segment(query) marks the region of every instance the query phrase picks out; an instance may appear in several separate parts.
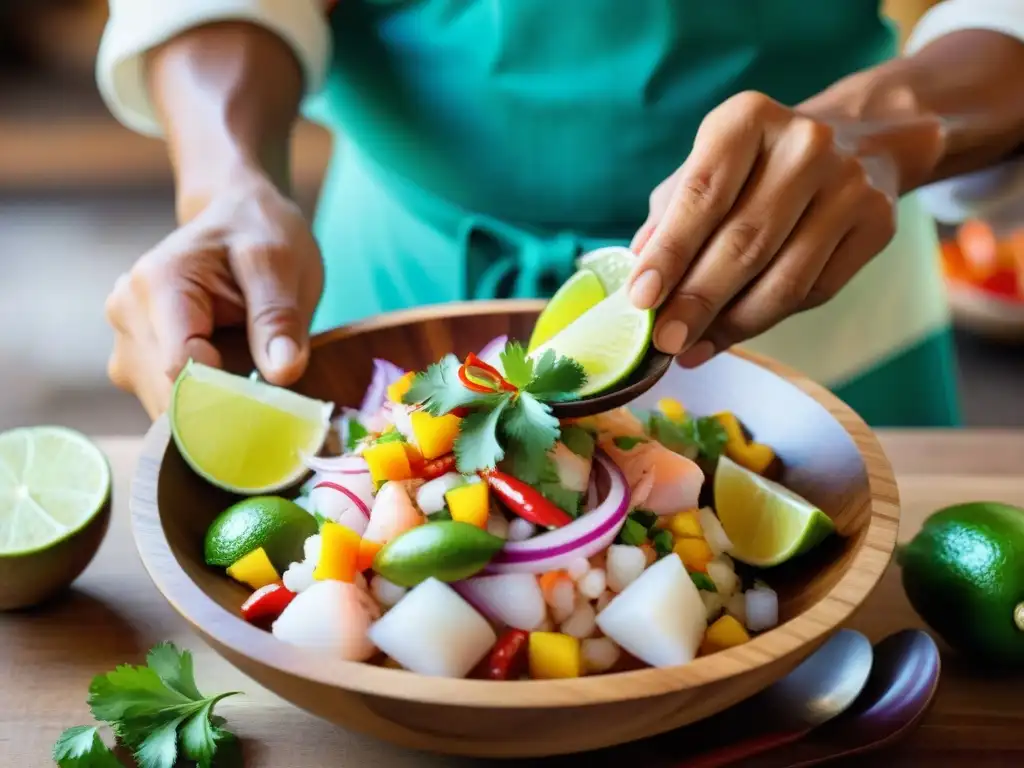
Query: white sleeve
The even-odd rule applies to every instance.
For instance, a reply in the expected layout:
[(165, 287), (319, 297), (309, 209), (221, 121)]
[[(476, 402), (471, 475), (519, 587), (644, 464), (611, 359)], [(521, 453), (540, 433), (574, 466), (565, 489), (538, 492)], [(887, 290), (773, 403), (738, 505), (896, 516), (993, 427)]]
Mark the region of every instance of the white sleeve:
[[(1024, 160), (1011, 160), (994, 167), (933, 184), (921, 189), (919, 195), (924, 205), (935, 218), (943, 223), (956, 224), (970, 218), (985, 218), (994, 216), (1024, 199)], [(995, 31), (1024, 41), (1024, 0), (943, 0), (928, 11), (918, 22), (907, 41), (905, 53), (911, 55), (942, 36), (962, 30), (975, 29)]]
[(144, 68), (144, 56), (147, 51), (188, 29), (217, 21), (247, 21), (261, 26), (277, 34), (293, 49), (303, 69), (306, 92), (316, 92), (322, 86), (330, 58), (331, 36), (323, 0), (109, 0), (110, 14), (98, 51), (96, 73), (99, 89), (109, 109), (120, 122), (139, 133), (158, 137), (162, 132), (149, 97)]

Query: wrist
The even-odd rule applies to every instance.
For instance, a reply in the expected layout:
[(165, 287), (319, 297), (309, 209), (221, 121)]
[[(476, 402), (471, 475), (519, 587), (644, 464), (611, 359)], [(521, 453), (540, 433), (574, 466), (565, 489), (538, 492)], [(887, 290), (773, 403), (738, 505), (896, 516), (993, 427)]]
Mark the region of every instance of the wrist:
[(269, 189), (281, 194), (285, 191), (257, 160), (242, 156), (238, 156), (215, 167), (195, 167), (192, 173), (183, 168), (179, 169), (176, 187), (176, 213), (179, 224), (184, 224), (198, 216), (214, 199), (227, 195), (252, 195), (264, 193)]

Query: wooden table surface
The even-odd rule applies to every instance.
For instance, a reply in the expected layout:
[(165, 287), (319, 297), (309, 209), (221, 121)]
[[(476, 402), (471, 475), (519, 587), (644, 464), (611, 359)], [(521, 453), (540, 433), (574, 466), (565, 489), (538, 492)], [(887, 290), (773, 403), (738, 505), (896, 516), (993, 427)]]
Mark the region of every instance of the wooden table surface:
[[(317, 768), (465, 768), (483, 763), (407, 752), (337, 728), (304, 713), (244, 677), (199, 640), (152, 586), (136, 554), (130, 531), (127, 505), (128, 485), (141, 442), (136, 438), (108, 438), (98, 441), (112, 462), (116, 478), (114, 515), (109, 534), (96, 559), (67, 596), (38, 611), (0, 615), (0, 767), (41, 768), (50, 764), (50, 749), (63, 728), (91, 722), (85, 702), (90, 678), (123, 663), (142, 664), (146, 650), (161, 640), (170, 640), (195, 652), (198, 684), (203, 691), (243, 690), (247, 695), (226, 700), (217, 710), (229, 720), (228, 727), (243, 739), (246, 767)], [(902, 503), (901, 541), (912, 537), (928, 514), (941, 506), (964, 500), (998, 500), (1024, 506), (1024, 431), (966, 431), (962, 432), (881, 432), (882, 441), (897, 473)], [(862, 761), (888, 766), (1024, 766), (1024, 697), (1020, 680), (992, 678), (972, 669), (943, 647), (943, 677), (933, 708), (916, 731), (902, 745)], [(903, 595), (895, 565), (851, 625), (876, 640), (905, 627), (922, 627)], [(550, 764), (570, 765), (568, 758)]]

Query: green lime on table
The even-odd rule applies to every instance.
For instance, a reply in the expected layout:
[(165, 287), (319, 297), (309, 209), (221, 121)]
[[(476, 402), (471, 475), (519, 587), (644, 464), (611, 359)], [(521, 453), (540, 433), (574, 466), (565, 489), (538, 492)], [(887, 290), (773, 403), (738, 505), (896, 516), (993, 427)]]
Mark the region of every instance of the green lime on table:
[(228, 491), (249, 495), (272, 493), (294, 484), (308, 472), (302, 457), (317, 454), (327, 436), (333, 405), (253, 379), (237, 376), (190, 361), (178, 378), (173, 391), (169, 417), (172, 435), (180, 453), (193, 470), (209, 482)]
[(591, 251), (580, 257), (576, 263), (579, 270), (585, 270), (594, 274), (598, 277), (604, 288), (605, 294), (609, 295), (620, 289), (625, 283), (636, 261), (636, 256), (627, 248), (619, 246), (610, 246)]
[(898, 549), (896, 558), (902, 567), (902, 582), (910, 603), (925, 622), (952, 646), (978, 661), (1000, 666), (1024, 668), (1024, 509), (996, 502), (973, 502), (947, 507), (931, 515), (913, 539)]
[(292, 563), (303, 560), (303, 545), (306, 539), (318, 532), (319, 525), (315, 517), (294, 502), (275, 496), (259, 496), (241, 500), (219, 514), (207, 530), (204, 546), (204, 556), (208, 565), (228, 567), (261, 546), (280, 574)]
[(532, 350), (547, 341), (607, 296), (602, 282), (594, 271), (582, 270), (575, 273), (563, 284), (549, 301), (538, 318), (529, 341), (528, 350)]
[(729, 554), (736, 559), (753, 566), (768, 567), (781, 564), (812, 549), (835, 531), (834, 523), (826, 514), (802, 497), (781, 485), (748, 470), (722, 455), (718, 462), (714, 479), (715, 510), (733, 547)]
[(111, 486), (111, 472), (105, 456), (89, 439), (77, 432), (59, 427), (30, 427), (0, 433), (0, 610), (25, 607), (44, 601), (70, 584), (92, 560), (106, 532), (109, 521)]
[(654, 322), (654, 310), (638, 310), (631, 303), (624, 287), (592, 307), (549, 340), (531, 352), (531, 358), (538, 359), (548, 349), (554, 350), (557, 355), (571, 358), (582, 365), (588, 380), (578, 393), (582, 397), (591, 396), (612, 388), (631, 374), (643, 359), (650, 344)]

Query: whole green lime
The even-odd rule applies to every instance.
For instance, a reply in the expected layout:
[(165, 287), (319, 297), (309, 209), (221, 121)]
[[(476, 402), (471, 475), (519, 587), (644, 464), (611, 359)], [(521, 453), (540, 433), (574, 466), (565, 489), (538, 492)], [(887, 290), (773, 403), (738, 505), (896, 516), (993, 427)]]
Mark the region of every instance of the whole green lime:
[(303, 544), (307, 538), (317, 533), (318, 525), (314, 517), (294, 502), (277, 496), (259, 496), (245, 499), (229, 507), (214, 519), (205, 536), (205, 560), (209, 565), (228, 567), (250, 552), (262, 547), (279, 573), (288, 567), (291, 562), (301, 561), (303, 557)]
[(1002, 666), (1024, 667), (1024, 509), (996, 502), (976, 502), (956, 505), (940, 510), (928, 518), (921, 530), (896, 556), (902, 567), (902, 582), (911, 604), (925, 622), (955, 648), (979, 660)]

